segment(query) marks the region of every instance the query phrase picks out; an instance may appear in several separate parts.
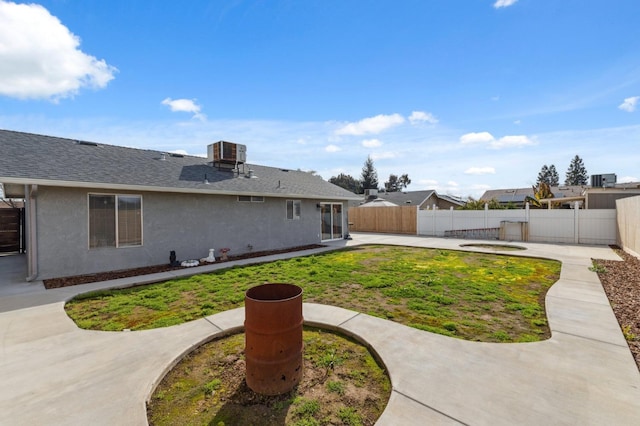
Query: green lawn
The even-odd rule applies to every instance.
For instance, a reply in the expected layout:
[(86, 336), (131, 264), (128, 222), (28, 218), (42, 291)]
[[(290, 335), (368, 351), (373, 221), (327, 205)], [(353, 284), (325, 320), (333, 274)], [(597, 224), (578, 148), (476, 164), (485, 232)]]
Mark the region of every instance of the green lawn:
[(474, 341), (501, 342), (521, 342), (542, 340), (550, 336), (544, 309), (544, 298), (547, 290), (559, 277), (561, 264), (556, 261), (510, 256), (408, 247), (369, 245), (310, 256), (221, 270), (211, 273), (128, 289), (96, 292), (77, 297), (66, 305), (67, 314), (82, 328), (100, 330), (139, 330), (174, 325), (244, 305), (244, 291), (253, 286), (265, 283), (292, 283), (304, 288), (303, 301), (338, 306), (384, 318), (424, 330)]

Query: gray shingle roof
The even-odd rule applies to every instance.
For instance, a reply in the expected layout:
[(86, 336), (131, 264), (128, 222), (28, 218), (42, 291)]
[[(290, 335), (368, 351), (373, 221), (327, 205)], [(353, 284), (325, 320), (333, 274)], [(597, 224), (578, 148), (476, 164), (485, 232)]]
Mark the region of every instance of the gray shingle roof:
[[(480, 200), (489, 201), (494, 198), (502, 203), (514, 202), (515, 203), (523, 203), (527, 196), (533, 197), (534, 194), (532, 186), (527, 188), (514, 188), (487, 190), (480, 198)], [(563, 198), (581, 196), (587, 186), (552, 186), (551, 190), (555, 198), (559, 199)]]
[[(0, 182), (65, 186), (145, 190), (169, 192), (191, 192), (309, 198), (333, 200), (359, 199), (356, 195), (307, 172), (282, 169), (251, 164), (240, 165), (240, 174), (212, 167), (204, 157), (166, 155), (163, 161), (163, 151), (136, 149), (5, 130), (0, 130)], [(249, 169), (253, 171), (256, 178), (247, 178)]]
[(378, 196), (397, 205), (414, 205), (419, 206), (435, 192), (434, 190), (426, 190), (422, 191), (400, 192), (391, 192), (379, 193)]
[(424, 190), (420, 191), (390, 192), (382, 192), (378, 193), (378, 197), (400, 206), (412, 205), (419, 206), (426, 201), (430, 197), (435, 194), (437, 198), (459, 205), (464, 205), (464, 203), (450, 196), (437, 194), (436, 190)]

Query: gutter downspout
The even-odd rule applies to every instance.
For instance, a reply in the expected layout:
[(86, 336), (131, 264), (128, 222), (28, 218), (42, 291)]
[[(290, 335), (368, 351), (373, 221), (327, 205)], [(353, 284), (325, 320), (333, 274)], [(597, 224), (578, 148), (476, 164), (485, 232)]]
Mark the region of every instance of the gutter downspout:
[(28, 240), (27, 251), (27, 255), (28, 273), (30, 274), (26, 279), (26, 281), (30, 282), (36, 279), (38, 275), (37, 241), (37, 231), (36, 202), (38, 189), (38, 185), (25, 185), (25, 191), (28, 195), (26, 210), (28, 224), (27, 233)]

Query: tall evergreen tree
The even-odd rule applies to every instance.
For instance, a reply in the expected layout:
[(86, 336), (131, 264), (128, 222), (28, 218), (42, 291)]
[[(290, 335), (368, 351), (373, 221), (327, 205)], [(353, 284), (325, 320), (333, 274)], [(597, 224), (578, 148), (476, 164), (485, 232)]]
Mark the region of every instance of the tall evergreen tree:
[(548, 173), (548, 181), (547, 183), (551, 186), (555, 186), (559, 185), (559, 176), (554, 165), (552, 164), (553, 165), (549, 166)]
[(329, 180), (330, 183), (334, 184), (354, 193), (358, 194), (361, 193), (361, 182), (349, 175), (341, 173), (336, 177), (331, 177)]
[(361, 177), (361, 190), (374, 189), (378, 189), (378, 179), (377, 172), (374, 166), (373, 161), (369, 155), (363, 167)]
[(536, 185), (538, 185), (543, 182), (546, 183), (548, 178), (549, 170), (548, 166), (546, 164), (544, 165), (543, 165), (539, 173), (536, 181)]
[(559, 176), (556, 169), (554, 165), (548, 166), (545, 164), (541, 169), (538, 175), (536, 183), (537, 186), (543, 183), (552, 186), (557, 186), (559, 183)]
[(588, 182), (588, 175), (582, 159), (577, 155), (572, 159), (566, 174), (565, 185), (586, 185)]

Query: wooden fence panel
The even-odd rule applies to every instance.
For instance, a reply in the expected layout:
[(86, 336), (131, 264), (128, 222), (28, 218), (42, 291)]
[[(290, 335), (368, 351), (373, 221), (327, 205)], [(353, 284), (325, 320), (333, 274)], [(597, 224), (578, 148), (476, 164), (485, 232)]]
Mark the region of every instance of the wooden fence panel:
[(413, 235), (417, 234), (417, 206), (399, 206), (397, 207), (353, 207), (349, 209), (349, 231), (358, 232), (392, 233), (401, 234), (409, 234)]

